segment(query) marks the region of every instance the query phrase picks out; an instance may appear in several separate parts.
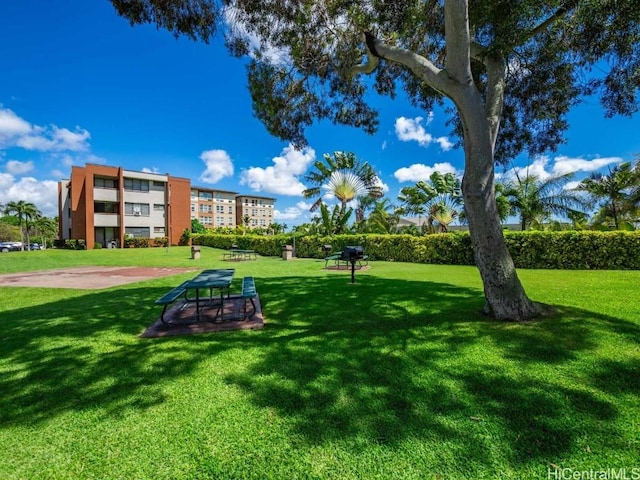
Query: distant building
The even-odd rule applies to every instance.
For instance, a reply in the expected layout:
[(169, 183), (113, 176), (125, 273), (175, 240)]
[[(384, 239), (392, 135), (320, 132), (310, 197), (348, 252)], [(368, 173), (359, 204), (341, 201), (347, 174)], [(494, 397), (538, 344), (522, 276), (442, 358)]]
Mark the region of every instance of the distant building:
[(248, 227), (253, 228), (265, 228), (274, 222), (274, 205), (276, 200), (274, 198), (248, 195), (236, 195), (236, 221), (237, 225), (243, 225), (245, 216), (248, 221)]
[(129, 171), (122, 168), (91, 164), (86, 164), (85, 167), (73, 166), (70, 179), (58, 183), (59, 228), (61, 239), (85, 239), (87, 249), (92, 249), (96, 243), (106, 246), (123, 244), (126, 237), (158, 238), (167, 237), (171, 244), (178, 244), (183, 231), (191, 228), (190, 207), (190, 194), (191, 188), (189, 179), (151, 173)]
[(236, 199), (237, 193), (233, 192), (202, 187), (197, 187), (193, 186), (191, 190), (190, 215), (190, 219), (196, 219), (206, 227), (228, 227), (235, 228), (236, 224)]
[(122, 168), (87, 163), (84, 167), (72, 166), (70, 179), (61, 180), (58, 185), (59, 232), (62, 240), (68, 239), (85, 240), (87, 248), (92, 249), (97, 242), (106, 247), (113, 245), (122, 246), (126, 237), (153, 238), (167, 237), (172, 245), (178, 244), (185, 229), (191, 229), (191, 220), (196, 219), (207, 228), (234, 227), (244, 224), (243, 219), (246, 215), (249, 221), (248, 226), (254, 228), (267, 228), (274, 220), (274, 198), (248, 195), (239, 195), (235, 192), (192, 186), (189, 179), (152, 173), (130, 171)]

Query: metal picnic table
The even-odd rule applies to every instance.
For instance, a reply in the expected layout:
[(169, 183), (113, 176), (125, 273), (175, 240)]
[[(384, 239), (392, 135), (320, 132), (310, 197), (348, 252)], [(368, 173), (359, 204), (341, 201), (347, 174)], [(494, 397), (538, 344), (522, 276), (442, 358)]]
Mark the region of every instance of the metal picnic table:
[(188, 294), (189, 290), (195, 290), (195, 301), (196, 305), (197, 321), (200, 321), (200, 289), (209, 289), (209, 303), (212, 304), (213, 300), (213, 289), (219, 290), (220, 296), (220, 302), (218, 305), (218, 311), (215, 318), (219, 317), (224, 320), (224, 308), (225, 290), (228, 298), (230, 293), (230, 289), (235, 271), (235, 269), (211, 269), (203, 271), (191, 280), (184, 283), (185, 297), (186, 301), (194, 301), (188, 298)]

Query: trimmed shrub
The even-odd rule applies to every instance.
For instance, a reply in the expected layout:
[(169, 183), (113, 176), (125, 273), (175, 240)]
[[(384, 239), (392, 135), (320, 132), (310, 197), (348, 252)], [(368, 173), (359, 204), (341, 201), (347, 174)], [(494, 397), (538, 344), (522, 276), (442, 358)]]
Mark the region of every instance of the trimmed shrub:
[[(363, 247), (370, 260), (461, 265), (474, 265), (474, 257), (469, 232), (452, 232), (445, 234), (436, 234), (423, 236), (366, 234), (323, 236), (278, 235), (274, 236), (202, 234), (192, 236), (193, 244), (228, 250), (233, 244), (242, 249), (251, 249), (264, 256), (281, 256), (283, 245), (295, 245), (295, 256), (303, 258), (324, 258), (323, 245), (330, 244), (334, 253), (349, 245), (359, 245)], [(568, 231), (556, 232), (538, 231), (510, 232), (506, 231), (505, 240), (517, 268), (544, 269), (640, 269), (640, 232), (622, 232)]]

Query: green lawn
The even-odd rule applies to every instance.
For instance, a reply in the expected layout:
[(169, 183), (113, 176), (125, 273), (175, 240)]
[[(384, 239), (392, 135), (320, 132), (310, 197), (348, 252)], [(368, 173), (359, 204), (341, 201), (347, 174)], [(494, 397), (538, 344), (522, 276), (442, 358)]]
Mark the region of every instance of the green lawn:
[[(556, 466), (577, 471), (619, 469), (640, 475), (640, 271), (519, 271), (530, 297), (557, 306), (559, 316), (525, 324), (507, 324), (488, 320), (478, 313), (483, 306), (481, 283), (476, 268), (375, 262), (350, 285), (349, 273), (325, 271), (321, 260), (263, 258), (235, 264), (237, 289), (242, 275), (255, 275), (266, 323), (264, 330), (142, 340), (138, 336), (161, 312), (152, 302), (191, 273), (101, 290), (80, 290), (2, 287), (0, 296), (0, 479), (210, 479), (214, 478), (457, 479), (547, 479)], [(219, 251), (203, 247), (201, 260), (191, 260), (187, 246), (164, 249), (16, 252), (0, 255), (0, 273), (85, 265), (122, 265), (214, 268), (224, 265)]]

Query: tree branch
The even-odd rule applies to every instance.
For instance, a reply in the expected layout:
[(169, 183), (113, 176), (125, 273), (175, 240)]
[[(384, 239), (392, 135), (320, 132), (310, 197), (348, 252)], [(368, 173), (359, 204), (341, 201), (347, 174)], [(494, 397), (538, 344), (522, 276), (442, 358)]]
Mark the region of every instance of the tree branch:
[[(376, 38), (370, 33), (366, 33), (366, 43), (368, 51), (368, 57), (379, 58), (402, 65), (410, 69), (415, 75), (441, 94), (445, 96), (450, 97), (452, 93), (452, 87), (451, 80), (444, 73), (441, 69), (437, 68), (434, 64), (424, 57), (413, 52), (397, 46), (389, 45)], [(357, 73), (361, 70), (365, 70), (366, 65), (370, 66), (370, 61), (366, 64), (352, 68), (349, 73)], [(375, 65), (371, 70), (375, 69)]]
[(506, 65), (503, 57), (495, 54), (489, 56), (484, 59), (484, 63), (487, 69), (487, 87), (485, 105), (486, 117), (489, 122), (491, 131), (490, 131), (493, 148), (497, 139), (504, 102), (504, 93), (506, 85), (505, 79), (506, 75)]
[(541, 32), (545, 30), (563, 16), (578, 6), (579, 0), (567, 0), (551, 15), (524, 35), (518, 44), (512, 45), (512, 49), (523, 44)]
[(468, 11), (468, 0), (445, 0), (444, 6), (445, 10), (446, 65), (446, 69), (450, 76), (454, 79), (461, 85), (467, 85), (473, 82), (470, 64), (470, 55), (471, 46)]

